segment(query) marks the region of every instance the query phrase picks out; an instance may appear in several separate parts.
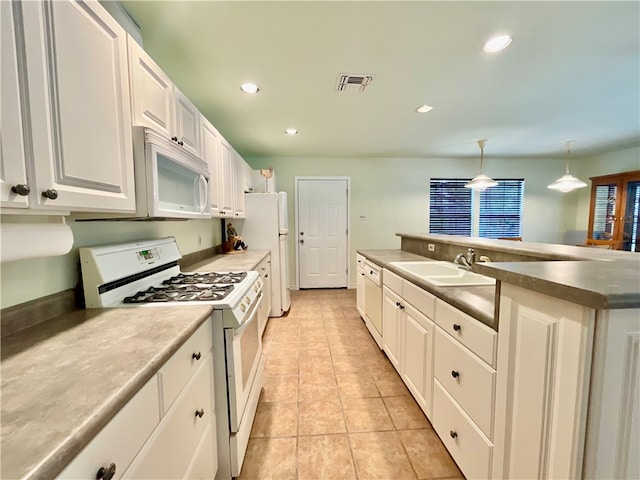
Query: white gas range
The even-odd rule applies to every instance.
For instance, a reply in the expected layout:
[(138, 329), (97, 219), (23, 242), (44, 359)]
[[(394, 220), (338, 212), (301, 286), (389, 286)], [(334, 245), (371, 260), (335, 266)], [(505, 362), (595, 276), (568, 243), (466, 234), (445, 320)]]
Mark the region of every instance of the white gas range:
[(159, 239), (80, 249), (84, 293), (87, 308), (151, 307), (155, 306), (208, 305), (213, 306), (213, 351), (218, 453), (218, 480), (239, 476), (263, 383), (263, 366), (262, 341), (257, 318), (263, 295), (263, 284), (257, 272), (181, 272), (178, 262), (181, 257), (174, 237)]

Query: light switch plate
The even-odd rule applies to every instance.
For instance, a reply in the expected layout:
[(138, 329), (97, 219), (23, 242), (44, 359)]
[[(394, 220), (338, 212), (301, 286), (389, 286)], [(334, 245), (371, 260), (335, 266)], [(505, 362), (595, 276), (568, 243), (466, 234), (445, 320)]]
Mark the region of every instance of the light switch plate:
[(430, 252), (434, 252), (435, 250), (435, 244), (430, 244), (432, 243), (428, 244), (428, 251)]

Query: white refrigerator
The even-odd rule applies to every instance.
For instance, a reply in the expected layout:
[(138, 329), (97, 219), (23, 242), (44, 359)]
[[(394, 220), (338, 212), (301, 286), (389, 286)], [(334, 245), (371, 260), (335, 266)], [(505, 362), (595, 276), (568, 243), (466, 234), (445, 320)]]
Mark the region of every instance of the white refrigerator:
[(271, 251), (271, 306), (270, 317), (280, 317), (290, 309), (290, 300), (288, 256), (288, 226), (287, 195), (286, 191), (276, 193), (249, 193), (245, 195), (245, 218), (241, 235), (243, 240), (249, 249), (265, 249)]

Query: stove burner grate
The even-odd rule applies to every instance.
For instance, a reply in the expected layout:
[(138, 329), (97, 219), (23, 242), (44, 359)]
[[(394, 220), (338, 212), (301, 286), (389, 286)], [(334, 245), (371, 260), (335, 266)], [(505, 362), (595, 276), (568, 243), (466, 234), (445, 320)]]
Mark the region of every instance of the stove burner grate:
[(131, 296), (124, 298), (123, 302), (127, 304), (152, 303), (174, 302), (195, 301), (218, 301), (223, 299), (234, 289), (234, 285), (214, 286), (178, 285), (169, 285), (171, 286), (150, 287)]
[(213, 285), (226, 284), (234, 284), (242, 282), (247, 275), (247, 272), (229, 272), (225, 273), (213, 272), (207, 273), (195, 273), (191, 274), (187, 273), (180, 273), (168, 279), (163, 281), (163, 284), (170, 285), (201, 284)]

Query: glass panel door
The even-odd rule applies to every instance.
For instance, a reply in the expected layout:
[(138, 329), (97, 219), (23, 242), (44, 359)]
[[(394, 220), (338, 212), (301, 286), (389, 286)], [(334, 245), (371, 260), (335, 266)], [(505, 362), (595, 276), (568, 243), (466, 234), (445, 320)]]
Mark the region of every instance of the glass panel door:
[(589, 238), (596, 240), (609, 240), (615, 237), (615, 226), (616, 200), (618, 189), (617, 182), (610, 184), (604, 184), (595, 186), (593, 204), (593, 222), (591, 231), (589, 233)]
[(632, 181), (627, 183), (626, 188), (626, 202), (623, 220), (623, 229), (622, 250), (640, 252), (640, 224), (639, 220), (640, 200), (640, 181)]

